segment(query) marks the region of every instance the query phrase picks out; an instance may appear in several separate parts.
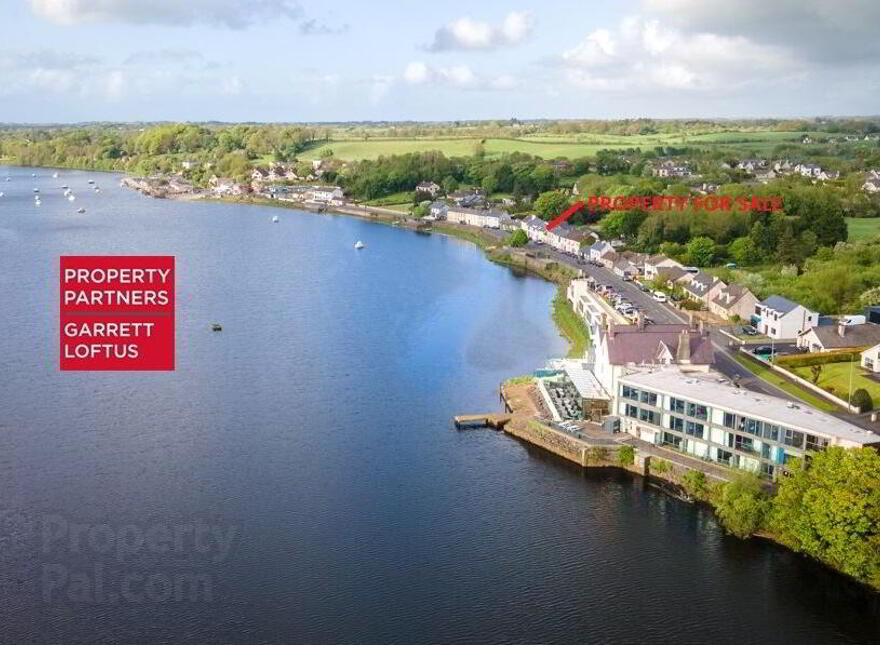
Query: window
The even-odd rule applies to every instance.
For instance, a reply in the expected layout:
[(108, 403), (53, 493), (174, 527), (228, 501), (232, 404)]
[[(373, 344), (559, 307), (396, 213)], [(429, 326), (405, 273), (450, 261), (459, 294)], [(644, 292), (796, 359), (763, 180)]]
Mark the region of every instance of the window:
[(729, 465), (732, 457), (732, 453), (719, 449), (717, 453), (717, 461), (724, 464)]
[(824, 438), (808, 434), (806, 436), (806, 449), (809, 451), (820, 451), (825, 449), (828, 444), (828, 440)]
[(775, 425), (769, 424), (765, 424), (763, 431), (763, 437), (770, 440), (775, 441), (779, 441), (779, 427)]
[(692, 403), (687, 403), (687, 412), (688, 416), (706, 420), (708, 416), (708, 410), (706, 406), (701, 405)]
[(739, 450), (744, 452), (755, 453), (757, 452), (754, 447), (754, 443), (752, 437), (744, 437), (739, 435), (735, 435), (735, 448)]
[(723, 425), (728, 428), (732, 429), (736, 427), (736, 415), (729, 413), (724, 412)]
[(638, 418), (639, 408), (633, 405), (627, 404), (625, 408), (625, 412), (626, 416), (633, 418)]
[(761, 456), (766, 459), (770, 459), (771, 457), (771, 447), (768, 443), (763, 443), (762, 445), (761, 452)]
[(691, 421), (687, 421), (685, 426), (685, 430), (686, 434), (699, 438), (704, 438), (704, 425), (702, 424)]
[(622, 396), (629, 399), (634, 400), (638, 400), (639, 396), (639, 390), (632, 388), (627, 385), (622, 385)]
[(669, 429), (677, 431), (682, 432), (684, 428), (684, 424), (683, 419), (673, 416), (669, 417), (668, 425)]
[(678, 449), (681, 447), (682, 438), (672, 434), (663, 431), (662, 438), (662, 444), (670, 445)]
[(783, 436), (783, 444), (798, 448), (803, 448), (804, 440), (804, 434), (793, 430), (785, 428)]
[(759, 437), (762, 435), (762, 431), (763, 423), (759, 421), (752, 419), (745, 418), (744, 431), (748, 433)]
[(656, 425), (658, 424), (658, 415), (653, 411), (646, 409), (640, 409), (639, 418), (640, 420)]
[(771, 464), (761, 463), (761, 474), (768, 477), (768, 478), (772, 478), (774, 473), (774, 466)]
[(674, 398), (670, 398), (669, 410), (682, 414), (686, 413), (685, 412), (685, 402), (679, 399)]
[(649, 404), (656, 407), (657, 399), (657, 394), (650, 392), (642, 391), (640, 397), (641, 402)]

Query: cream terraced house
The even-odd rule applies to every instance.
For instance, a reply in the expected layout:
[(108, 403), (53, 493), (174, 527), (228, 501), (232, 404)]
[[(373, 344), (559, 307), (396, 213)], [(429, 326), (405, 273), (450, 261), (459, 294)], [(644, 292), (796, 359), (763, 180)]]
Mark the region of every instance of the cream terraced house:
[(807, 453), (831, 446), (853, 448), (880, 444), (880, 436), (805, 405), (735, 387), (719, 374), (683, 374), (670, 368), (619, 377), (614, 394), (614, 412), (621, 417), (621, 430), (646, 441), (714, 462), (759, 473), (775, 479), (794, 458), (803, 458)]

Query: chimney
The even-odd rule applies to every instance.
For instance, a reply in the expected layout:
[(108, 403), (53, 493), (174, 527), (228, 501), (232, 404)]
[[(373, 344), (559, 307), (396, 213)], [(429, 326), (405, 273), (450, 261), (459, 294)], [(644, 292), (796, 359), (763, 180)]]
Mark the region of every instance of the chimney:
[(690, 341), (690, 333), (686, 330), (682, 330), (679, 335), (678, 346), (676, 352), (676, 362), (681, 363), (689, 363), (691, 358)]
[(846, 329), (847, 325), (846, 324), (845, 319), (841, 319), (838, 321), (837, 332), (840, 337), (844, 337), (846, 333)]

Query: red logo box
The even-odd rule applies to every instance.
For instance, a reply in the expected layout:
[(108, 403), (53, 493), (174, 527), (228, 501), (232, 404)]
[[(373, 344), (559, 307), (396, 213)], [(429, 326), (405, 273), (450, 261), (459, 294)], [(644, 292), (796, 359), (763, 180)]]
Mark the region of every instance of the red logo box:
[(175, 370), (175, 258), (171, 256), (60, 256), (60, 369), (94, 371), (160, 371)]

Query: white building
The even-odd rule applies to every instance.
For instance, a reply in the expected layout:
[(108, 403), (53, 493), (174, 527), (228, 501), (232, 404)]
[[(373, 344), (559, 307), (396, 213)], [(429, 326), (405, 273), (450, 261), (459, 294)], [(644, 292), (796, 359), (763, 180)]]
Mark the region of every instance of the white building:
[(686, 374), (674, 369), (658, 369), (651, 371), (621, 376), (614, 392), (614, 410), (621, 418), (621, 430), (643, 440), (722, 464), (755, 472), (774, 478), (795, 458), (802, 458), (809, 452), (822, 450), (829, 446), (852, 448), (879, 444), (880, 436), (802, 404), (735, 387), (719, 374)]
[(315, 187), (312, 191), (312, 200), (318, 202), (327, 203), (342, 200), (344, 196), (344, 192), (340, 187)]
[(533, 241), (543, 243), (547, 241), (547, 237), (546, 222), (543, 220), (533, 215), (531, 215), (519, 221), (521, 228), (525, 231), (528, 238)]
[(588, 248), (589, 255), (588, 259), (592, 261), (598, 262), (605, 253), (614, 251), (614, 247), (606, 241), (602, 240), (598, 240)]
[(880, 344), (877, 345), (865, 350), (861, 354), (861, 367), (874, 373), (880, 373)]
[(755, 307), (755, 313), (758, 320), (755, 325), (760, 333), (775, 339), (794, 339), (802, 332), (818, 325), (819, 314), (783, 297), (774, 295), (769, 297)]
[(448, 222), (463, 224), (479, 227), (492, 228), (501, 228), (503, 220), (510, 218), (508, 214), (499, 211), (487, 210), (479, 210), (452, 206), (447, 209), (446, 218)]

